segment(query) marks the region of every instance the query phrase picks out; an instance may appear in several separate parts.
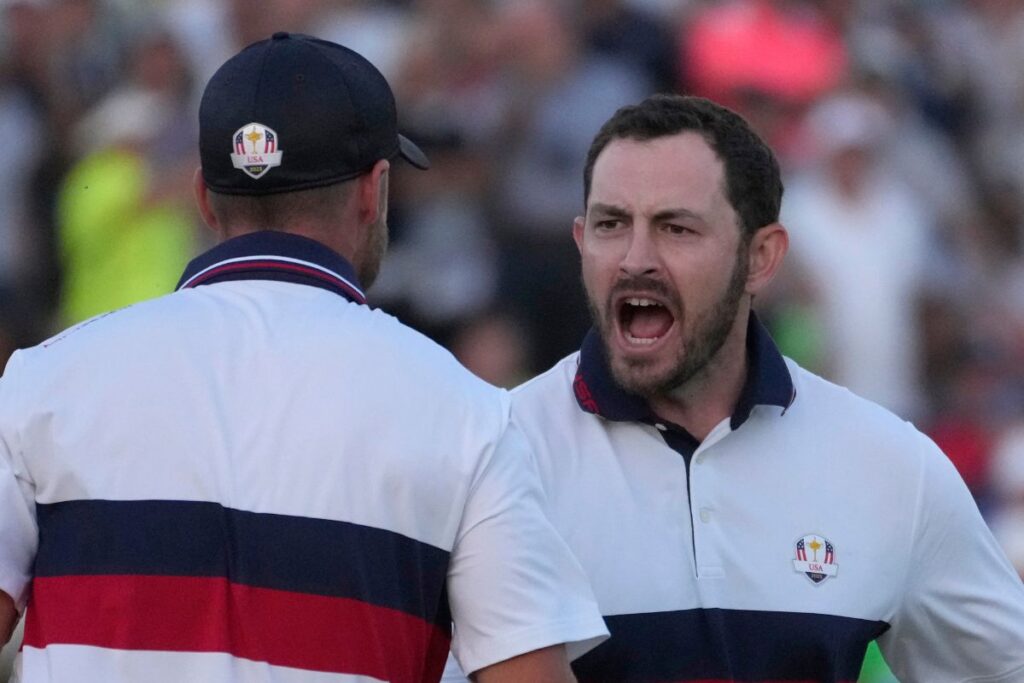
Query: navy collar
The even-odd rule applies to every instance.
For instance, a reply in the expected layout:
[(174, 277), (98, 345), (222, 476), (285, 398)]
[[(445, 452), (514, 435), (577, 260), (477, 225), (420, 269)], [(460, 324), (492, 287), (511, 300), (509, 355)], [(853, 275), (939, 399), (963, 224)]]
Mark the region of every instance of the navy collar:
[(192, 260), (179, 281), (177, 290), (228, 281), (247, 280), (273, 280), (313, 286), (333, 292), (355, 303), (366, 304), (366, 299), (352, 265), (340, 255), (321, 243), (299, 235), (275, 231), (259, 231), (232, 238), (216, 246)]
[[(597, 330), (592, 328), (587, 334), (581, 347), (579, 363), (573, 386), (577, 401), (581, 409), (614, 421), (632, 421), (650, 423), (663, 422), (654, 413), (642, 397), (627, 392), (616, 384), (609, 368), (602, 341)], [(786, 409), (795, 400), (795, 391), (787, 365), (768, 332), (752, 312), (747, 331), (748, 372), (742, 391), (731, 418), (731, 427), (734, 431), (747, 420), (756, 405), (774, 405)]]

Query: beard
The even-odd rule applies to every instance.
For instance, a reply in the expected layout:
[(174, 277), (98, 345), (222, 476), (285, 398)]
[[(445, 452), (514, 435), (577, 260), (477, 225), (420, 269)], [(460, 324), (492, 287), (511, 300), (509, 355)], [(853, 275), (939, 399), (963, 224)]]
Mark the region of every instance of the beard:
[(377, 220), (367, 227), (367, 238), (362, 248), (354, 261), (357, 276), (364, 290), (368, 290), (375, 281), (380, 271), (381, 265), (389, 244), (389, 233), (387, 223), (387, 213), (388, 191), (385, 179), (378, 198), (378, 215)]
[(381, 214), (377, 221), (369, 226), (367, 240), (360, 256), (357, 260), (356, 271), (361, 285), (368, 290), (375, 281), (379, 273), (381, 265), (389, 243), (389, 235), (385, 217)]
[(720, 351), (735, 323), (749, 271), (746, 247), (741, 245), (728, 285), (720, 298), (709, 308), (694, 319), (692, 334), (684, 339), (677, 349), (667, 351), (675, 355), (665, 369), (660, 369), (658, 359), (634, 359), (616, 356), (609, 341), (614, 331), (613, 327), (615, 312), (612, 301), (619, 290), (643, 290), (659, 294), (669, 303), (678, 324), (682, 325), (685, 313), (680, 296), (663, 282), (646, 277), (637, 277), (617, 282), (609, 294), (603, 310), (599, 311), (590, 297), (590, 307), (601, 334), (606, 357), (615, 382), (628, 392), (646, 398), (663, 395), (687, 383), (704, 370)]

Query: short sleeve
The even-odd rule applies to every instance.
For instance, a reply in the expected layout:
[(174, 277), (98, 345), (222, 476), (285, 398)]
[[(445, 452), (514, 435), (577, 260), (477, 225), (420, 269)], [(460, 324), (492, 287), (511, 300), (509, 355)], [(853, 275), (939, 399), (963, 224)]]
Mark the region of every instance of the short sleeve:
[(879, 639), (880, 649), (899, 680), (908, 683), (1017, 683), (1024, 680), (1024, 584), (1006, 559), (981, 516), (965, 484), (947, 458), (929, 440), (924, 457), (913, 546), (902, 604), (891, 622), (891, 629)]
[(452, 556), (448, 579), (449, 598), (456, 632), (452, 650), (463, 670), (469, 673), (522, 654), (565, 642), (571, 659), (584, 653), (607, 637), (607, 631), (581, 566), (545, 516), (539, 479), (525, 438), (514, 424), (509, 426), (472, 486)]
[(19, 609), (24, 608), (31, 576), (31, 570), (37, 547), (37, 531), (33, 487), (24, 469), (15, 427), (16, 388), (13, 369), (18, 354), (9, 363), (6, 373), (0, 378), (0, 589), (14, 599)]
[(453, 654), (449, 654), (447, 662), (441, 678), (441, 683), (468, 683), (468, 679), (461, 669)]

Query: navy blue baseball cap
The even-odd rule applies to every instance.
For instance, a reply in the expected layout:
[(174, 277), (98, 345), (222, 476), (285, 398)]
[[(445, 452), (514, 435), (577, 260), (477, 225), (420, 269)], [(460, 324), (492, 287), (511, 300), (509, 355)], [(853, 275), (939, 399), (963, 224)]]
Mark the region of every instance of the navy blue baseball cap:
[(210, 190), (226, 194), (259, 195), (293, 191), (334, 184), (368, 172), (378, 160), (402, 157), (417, 168), (426, 169), (430, 164), (421, 149), (398, 132), (395, 99), (386, 79), (372, 64), (356, 52), (335, 43), (302, 34), (276, 33), (272, 38), (252, 44), (223, 64), (206, 85), (199, 109), (200, 153), (203, 179)]

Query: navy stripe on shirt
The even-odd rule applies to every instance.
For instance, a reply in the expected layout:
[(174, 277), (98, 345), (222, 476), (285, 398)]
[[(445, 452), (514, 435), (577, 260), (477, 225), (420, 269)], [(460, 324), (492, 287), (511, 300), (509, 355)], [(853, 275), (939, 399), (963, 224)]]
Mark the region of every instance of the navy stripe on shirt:
[(77, 500), (36, 506), (40, 540), (35, 566), (36, 577), (83, 575), (149, 575), (227, 578), (231, 582), (257, 587), (360, 600), (376, 606), (396, 609), (445, 628), (451, 622), (445, 589), (449, 552), (391, 531), (339, 521), (236, 510), (210, 502), (159, 500), (124, 501)]
[(888, 629), (886, 622), (823, 614), (721, 609), (694, 609), (689, 610), (606, 616), (605, 620), (611, 634), (611, 638), (572, 664), (579, 683), (663, 683), (667, 681), (815, 681), (839, 683), (856, 681), (869, 643)]

